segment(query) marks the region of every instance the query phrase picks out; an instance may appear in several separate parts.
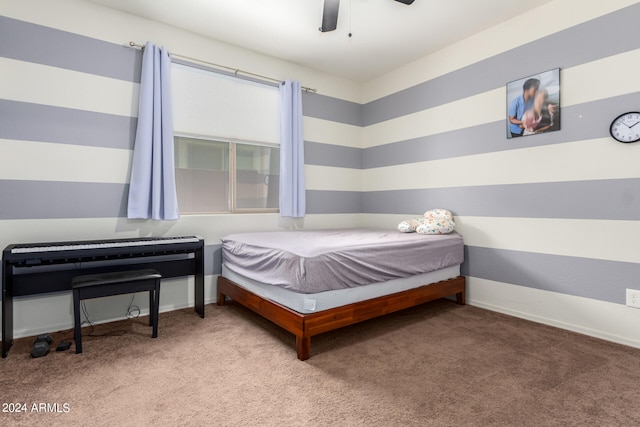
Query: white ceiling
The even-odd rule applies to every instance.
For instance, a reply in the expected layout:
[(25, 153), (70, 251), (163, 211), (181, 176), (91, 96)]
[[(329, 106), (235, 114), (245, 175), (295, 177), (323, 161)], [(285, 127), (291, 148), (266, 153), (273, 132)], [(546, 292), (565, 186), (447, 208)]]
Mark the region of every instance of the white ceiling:
[(341, 0), (337, 31), (323, 33), (319, 32), (323, 0), (88, 0), (94, 3), (174, 26), (215, 39), (263, 53), (328, 73), (364, 82), (541, 5), (552, 0), (417, 0), (410, 6), (391, 0)]

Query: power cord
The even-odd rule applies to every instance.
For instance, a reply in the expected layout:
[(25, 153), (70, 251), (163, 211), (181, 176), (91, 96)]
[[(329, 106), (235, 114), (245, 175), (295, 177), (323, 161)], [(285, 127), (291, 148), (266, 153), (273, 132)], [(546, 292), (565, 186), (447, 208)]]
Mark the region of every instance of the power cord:
[(134, 305), (133, 302), (136, 294), (132, 294), (131, 300), (127, 309), (126, 317), (129, 319), (137, 318), (141, 315), (141, 311), (138, 305)]
[[(91, 321), (84, 301), (83, 299), (80, 303), (81, 307), (81, 310), (86, 320), (81, 322), (81, 326), (87, 324), (90, 326), (90, 331), (86, 334), (81, 335), (83, 336), (94, 337), (117, 336), (122, 336), (128, 332), (125, 330), (118, 330), (104, 333), (100, 334), (94, 334), (94, 325)], [(131, 303), (130, 306), (131, 308)]]

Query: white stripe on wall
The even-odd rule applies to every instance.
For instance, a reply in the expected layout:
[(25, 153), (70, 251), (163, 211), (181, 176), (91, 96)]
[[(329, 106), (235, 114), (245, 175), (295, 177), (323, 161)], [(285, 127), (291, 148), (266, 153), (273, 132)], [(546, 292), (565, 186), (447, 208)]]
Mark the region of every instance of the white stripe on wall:
[[(56, 331), (63, 331), (73, 328), (73, 305), (71, 291), (29, 297), (22, 297), (14, 299), (14, 338), (18, 338)], [(160, 312), (164, 312), (194, 306), (195, 298), (194, 294), (193, 277), (187, 278), (163, 279), (162, 284), (163, 296), (161, 300)], [(121, 296), (110, 297), (107, 304), (104, 299), (88, 300), (86, 304), (86, 308), (92, 323), (97, 324), (121, 320), (126, 318), (127, 309), (132, 301), (131, 296)], [(217, 275), (205, 275), (204, 282), (204, 296), (205, 304), (214, 303), (217, 299)], [(133, 303), (141, 308), (141, 315), (149, 314), (148, 299), (137, 293)]]
[(409, 139), (451, 131), (482, 124), (493, 122), (504, 119), (506, 88), (499, 88), (494, 90), (400, 117), (395, 119), (389, 120), (365, 127), (363, 131), (363, 146), (366, 148)]
[(364, 191), (372, 191), (492, 185), (608, 179), (638, 178), (638, 159), (640, 155), (640, 145), (614, 143), (609, 137), (584, 141), (580, 141), (503, 151), (446, 159), (368, 169), (363, 170), (362, 182)]
[(307, 190), (353, 191), (362, 191), (362, 170), (336, 167), (309, 165), (305, 165), (305, 185)]
[[(640, 236), (640, 222), (636, 221), (527, 218), (455, 216), (456, 229), (463, 237), (466, 245), (473, 246), (565, 256), (580, 257), (625, 262), (640, 263), (640, 251), (636, 250), (637, 241), (629, 236)], [(368, 214), (363, 219), (365, 227), (388, 229), (395, 229), (399, 222), (406, 219), (421, 217), (423, 212), (417, 212), (403, 215), (389, 214)], [(424, 210), (435, 208), (446, 208), (446, 206), (431, 206), (425, 204)]]
[(132, 159), (132, 151), (130, 150), (49, 143), (0, 139), (0, 179), (84, 182), (109, 183), (129, 183), (130, 167)]
[(303, 121), (304, 140), (309, 141), (337, 145), (355, 148), (362, 148), (362, 127), (320, 119), (304, 116)]
[(456, 228), (462, 234), (467, 245), (501, 249), (607, 260), (625, 262), (640, 263), (640, 251), (636, 250), (637, 242), (629, 236), (640, 236), (640, 222), (636, 221), (527, 218), (501, 218), (456, 216)]
[(41, 104), (88, 111), (133, 117), (137, 117), (138, 110), (139, 84), (124, 81), (55, 67), (4, 58), (0, 56), (0, 67), (3, 76), (0, 80), (0, 94), (4, 99)]
[(640, 63), (640, 49), (621, 54), (615, 55), (561, 71), (561, 102), (562, 106), (574, 105), (640, 91), (640, 81), (636, 67), (628, 65)]
[(324, 228), (357, 227), (361, 224), (362, 214), (309, 214), (302, 220), (281, 217), (276, 212), (260, 214), (227, 214), (183, 215), (179, 221), (168, 223), (157, 221), (141, 221), (122, 218), (45, 219), (23, 220), (3, 220), (0, 236), (0, 249), (12, 243), (24, 243), (69, 240), (89, 240), (159, 236), (199, 235), (204, 238), (207, 245), (219, 244), (222, 236), (232, 233), (251, 231), (264, 231), (293, 228), (301, 228), (301, 223), (306, 228)]

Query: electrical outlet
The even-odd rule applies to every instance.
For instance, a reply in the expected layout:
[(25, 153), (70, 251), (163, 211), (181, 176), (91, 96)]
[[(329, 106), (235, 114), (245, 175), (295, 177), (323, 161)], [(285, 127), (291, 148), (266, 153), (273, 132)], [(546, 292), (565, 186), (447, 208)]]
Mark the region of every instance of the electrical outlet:
[(640, 290), (626, 289), (626, 305), (630, 307), (640, 308)]

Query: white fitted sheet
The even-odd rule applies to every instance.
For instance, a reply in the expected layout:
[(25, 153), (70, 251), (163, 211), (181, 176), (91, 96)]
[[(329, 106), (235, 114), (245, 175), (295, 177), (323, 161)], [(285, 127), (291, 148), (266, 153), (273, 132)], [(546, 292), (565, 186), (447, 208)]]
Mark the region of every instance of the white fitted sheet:
[(420, 287), (429, 284), (456, 277), (460, 275), (460, 264), (422, 274), (357, 287), (326, 291), (317, 293), (308, 294), (296, 292), (281, 287), (263, 283), (246, 277), (227, 268), (222, 264), (222, 276), (228, 279), (255, 294), (303, 314), (317, 312), (386, 295)]

